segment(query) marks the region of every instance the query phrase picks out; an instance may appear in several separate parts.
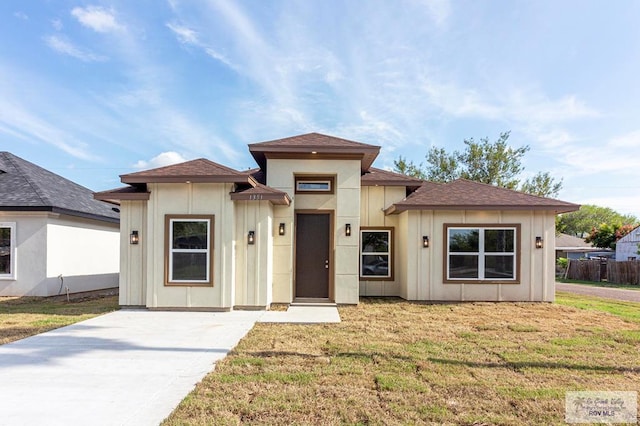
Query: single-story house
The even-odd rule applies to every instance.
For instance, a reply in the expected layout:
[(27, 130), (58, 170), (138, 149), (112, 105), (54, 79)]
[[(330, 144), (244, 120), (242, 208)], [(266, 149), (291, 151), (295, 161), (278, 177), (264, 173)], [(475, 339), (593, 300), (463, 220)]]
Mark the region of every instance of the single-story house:
[(599, 253), (604, 250), (600, 248), (594, 247), (592, 243), (587, 243), (583, 238), (561, 233), (556, 235), (555, 242), (556, 258), (565, 258), (575, 260), (588, 257), (589, 254), (594, 253)]
[(640, 254), (637, 252), (640, 251), (640, 225), (626, 235), (618, 240), (616, 243), (616, 247), (615, 252), (616, 252), (615, 259), (618, 261), (640, 260)]
[(92, 191), (8, 152), (0, 152), (0, 296), (50, 296), (67, 292), (78, 292), (117, 287), (119, 267), (119, 209), (112, 204), (95, 200)]
[(259, 168), (243, 172), (203, 159), (120, 176), (126, 187), (95, 194), (97, 199), (121, 202), (121, 249), (120, 304), (160, 309), (175, 308), (205, 309), (268, 308), (270, 304), (313, 301), (357, 304), (360, 296), (397, 296), (412, 300), (449, 301), (554, 301), (554, 259), (555, 214), (577, 210), (576, 204), (531, 195), (466, 180), (458, 180), (445, 184), (428, 182), (372, 167), (381, 147), (315, 133), (248, 145)]

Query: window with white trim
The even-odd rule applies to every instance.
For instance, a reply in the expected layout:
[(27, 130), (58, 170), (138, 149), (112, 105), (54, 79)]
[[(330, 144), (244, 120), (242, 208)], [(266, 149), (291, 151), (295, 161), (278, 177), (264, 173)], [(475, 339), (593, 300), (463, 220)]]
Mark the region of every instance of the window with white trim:
[(7, 279), (14, 280), (16, 276), (16, 240), (15, 236), (16, 226), (15, 222), (0, 222), (0, 279)]
[(362, 227), (360, 231), (360, 278), (369, 280), (373, 279), (388, 280), (393, 280), (393, 228), (366, 228)]
[(519, 225), (505, 226), (469, 226), (445, 225), (445, 233), (447, 237), (445, 271), (446, 275), (445, 282), (506, 282), (517, 283), (519, 279), (518, 268), (518, 251)]
[(212, 275), (213, 229), (214, 216), (200, 216), (194, 215), (182, 216), (166, 215), (165, 224), (167, 238), (166, 245), (166, 285), (209, 285), (213, 284)]

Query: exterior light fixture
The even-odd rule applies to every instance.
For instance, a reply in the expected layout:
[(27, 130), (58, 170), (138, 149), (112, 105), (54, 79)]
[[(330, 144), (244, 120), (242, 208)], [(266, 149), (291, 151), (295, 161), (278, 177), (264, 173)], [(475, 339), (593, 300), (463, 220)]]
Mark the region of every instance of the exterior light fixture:
[(430, 243), (429, 236), (423, 236), (422, 238), (422, 242), (423, 248), (428, 248)]
[(345, 226), (345, 236), (351, 236), (351, 224), (347, 223)]
[(538, 236), (537, 236), (535, 240), (535, 246), (538, 250), (539, 249), (543, 248), (543, 241), (542, 237)]
[(137, 230), (133, 230), (130, 235), (130, 244), (135, 245), (139, 244), (139, 234)]
[(284, 236), (285, 234), (285, 223), (280, 223), (279, 226), (278, 230), (278, 234), (281, 236)]
[(249, 231), (248, 233), (247, 242), (250, 246), (251, 245), (255, 244), (255, 231)]

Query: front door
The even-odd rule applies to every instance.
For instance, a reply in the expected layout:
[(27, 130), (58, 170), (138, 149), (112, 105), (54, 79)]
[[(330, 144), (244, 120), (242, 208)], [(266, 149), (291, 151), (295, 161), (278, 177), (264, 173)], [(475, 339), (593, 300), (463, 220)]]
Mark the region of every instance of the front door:
[(296, 257), (295, 274), (295, 298), (329, 298), (329, 287), (331, 266), (330, 261), (330, 247), (331, 213), (296, 213), (295, 253)]

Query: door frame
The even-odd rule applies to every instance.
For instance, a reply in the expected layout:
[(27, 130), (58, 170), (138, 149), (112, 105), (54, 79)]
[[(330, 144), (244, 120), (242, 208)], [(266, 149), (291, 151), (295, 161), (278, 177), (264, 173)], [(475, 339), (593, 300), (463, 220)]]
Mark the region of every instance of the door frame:
[(335, 257), (334, 240), (335, 224), (334, 220), (335, 214), (335, 210), (330, 210), (302, 209), (294, 210), (294, 226), (293, 249), (293, 266), (292, 287), (293, 300), (297, 299), (296, 290), (297, 251), (298, 214), (323, 214), (329, 216), (329, 257), (328, 288), (329, 301), (333, 302), (335, 299), (334, 295)]

